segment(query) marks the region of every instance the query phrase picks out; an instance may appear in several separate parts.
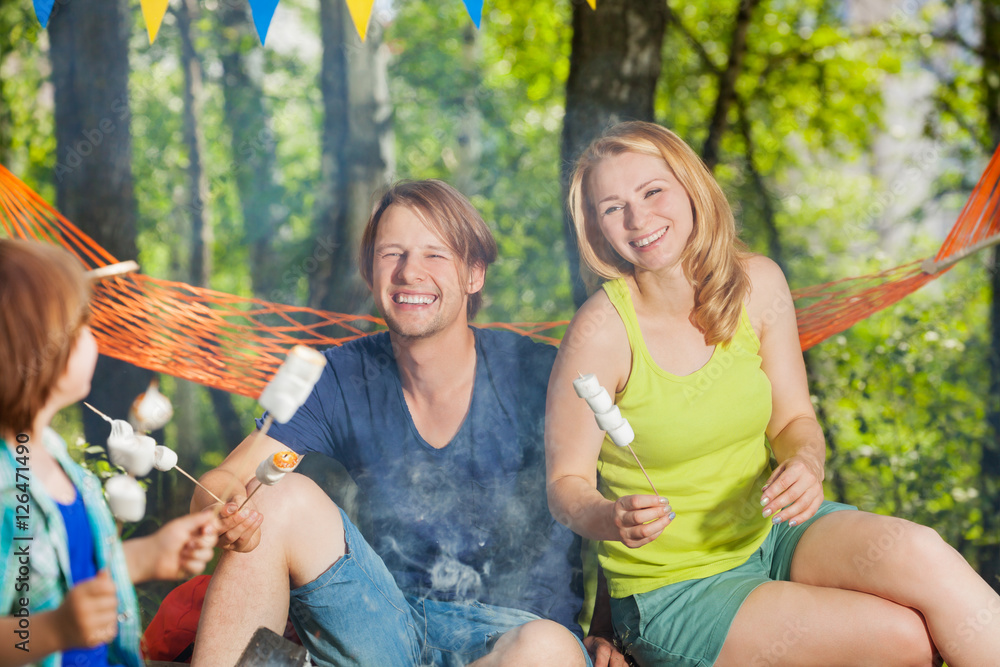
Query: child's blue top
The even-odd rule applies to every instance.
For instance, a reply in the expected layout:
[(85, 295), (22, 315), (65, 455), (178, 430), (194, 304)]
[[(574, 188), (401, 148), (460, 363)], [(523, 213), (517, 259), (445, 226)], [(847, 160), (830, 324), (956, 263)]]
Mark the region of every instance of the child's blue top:
[[(71, 575), (71, 582), (75, 585), (92, 578), (97, 574), (96, 553), (86, 507), (83, 501), (82, 494), (77, 491), (73, 501), (68, 504), (57, 502), (57, 506), (63, 519), (67, 534), (70, 557)], [(64, 667), (107, 667), (108, 644), (103, 644), (92, 648), (75, 648), (63, 652), (62, 661)]]
[(434, 449), (418, 433), (405, 402), (400, 378), (387, 332), (368, 336), (325, 351), (329, 363), (308, 400), (287, 424), (274, 423), (268, 434), (299, 453), (320, 452), (340, 461), (360, 487), (358, 525), (387, 566), (404, 593), (444, 600), (476, 600), (482, 603), (525, 610), (556, 621), (581, 635), (576, 618), (583, 602), (579, 538), (553, 519), (547, 507), (543, 437), (546, 389), (557, 348), (512, 333), (474, 328), (477, 361), (470, 411), (454, 437), (444, 448)]

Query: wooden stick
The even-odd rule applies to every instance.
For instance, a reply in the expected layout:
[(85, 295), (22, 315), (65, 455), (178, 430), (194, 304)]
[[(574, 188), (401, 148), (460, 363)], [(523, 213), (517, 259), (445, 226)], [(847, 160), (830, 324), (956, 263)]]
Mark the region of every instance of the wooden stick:
[(140, 267), (134, 260), (129, 260), (93, 269), (85, 272), (85, 277), (92, 281), (96, 281), (111, 277), (128, 273), (138, 271)]
[(175, 464), (174, 468), (193, 482), (207, 493), (213, 498), (217, 501), (224, 506), (226, 503), (213, 493), (196, 479), (191, 475)]
[(629, 450), (645, 476), (651, 487), (653, 491), (654, 495), (660, 496), (645, 469), (642, 465), (630, 444), (626, 445)]
[(237, 510), (237, 512), (243, 508), (250, 499), (264, 484), (258, 481), (258, 485), (247, 497)]
[(86, 402), (83, 402), (83, 404), (94, 412), (101, 417), (110, 423), (114, 422), (112, 419), (98, 410), (93, 406)]

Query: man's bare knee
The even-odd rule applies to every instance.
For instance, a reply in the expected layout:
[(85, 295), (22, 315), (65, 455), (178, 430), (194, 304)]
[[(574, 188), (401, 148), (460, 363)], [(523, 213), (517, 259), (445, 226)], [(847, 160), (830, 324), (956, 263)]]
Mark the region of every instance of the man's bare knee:
[(296, 473), (289, 473), (277, 484), (261, 489), (254, 497), (255, 502), (260, 497), (258, 509), (264, 517), (260, 548), (277, 550), (283, 554), (292, 588), (313, 580), (345, 554), (344, 526), (338, 506), (312, 479)]

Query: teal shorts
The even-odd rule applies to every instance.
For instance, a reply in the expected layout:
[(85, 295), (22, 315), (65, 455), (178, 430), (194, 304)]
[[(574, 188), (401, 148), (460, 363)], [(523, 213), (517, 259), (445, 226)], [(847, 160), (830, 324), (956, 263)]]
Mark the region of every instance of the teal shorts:
[(775, 525), (759, 549), (743, 564), (730, 570), (710, 577), (680, 582), (651, 591), (611, 601), (614, 629), (627, 651), (641, 666), (664, 665), (683, 667), (710, 667), (717, 659), (734, 618), (745, 600), (756, 587), (770, 581), (789, 581), (793, 554), (800, 538), (815, 520), (832, 512), (857, 508), (825, 500), (814, 516), (800, 525), (789, 527), (786, 522)]

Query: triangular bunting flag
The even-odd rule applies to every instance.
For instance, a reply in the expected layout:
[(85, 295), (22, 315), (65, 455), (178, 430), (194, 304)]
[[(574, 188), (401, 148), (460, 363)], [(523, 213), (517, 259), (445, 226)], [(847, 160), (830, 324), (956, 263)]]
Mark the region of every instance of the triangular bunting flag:
[(345, 0), (354, 24), (362, 42), (366, 39), (367, 29), (375, 0)]
[(261, 43), (264, 44), (269, 27), (279, 0), (249, 0), (254, 23)]
[(484, 1), (482, 0), (464, 0), (466, 7), (471, 18), (478, 29), (480, 28)]
[(47, 27), (48, 22), (54, 5), (54, 0), (34, 0), (34, 7), (37, 18), (43, 28)]
[(166, 12), (169, 0), (141, 0), (141, 7), (149, 38), (151, 45), (156, 37), (164, 16)]
[(596, 1), (598, 0), (587, 0), (588, 3), (593, 10), (596, 10)]

